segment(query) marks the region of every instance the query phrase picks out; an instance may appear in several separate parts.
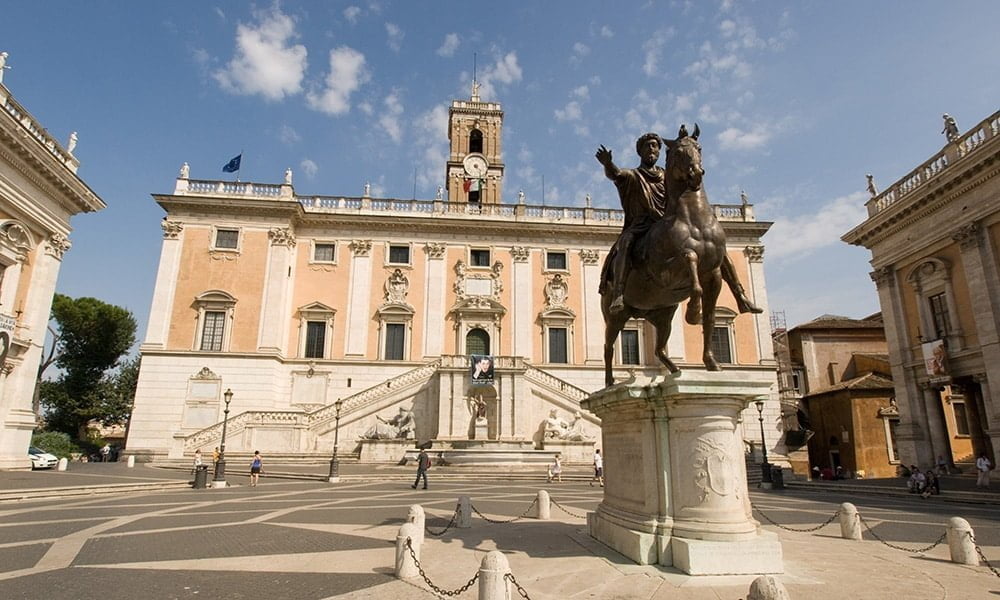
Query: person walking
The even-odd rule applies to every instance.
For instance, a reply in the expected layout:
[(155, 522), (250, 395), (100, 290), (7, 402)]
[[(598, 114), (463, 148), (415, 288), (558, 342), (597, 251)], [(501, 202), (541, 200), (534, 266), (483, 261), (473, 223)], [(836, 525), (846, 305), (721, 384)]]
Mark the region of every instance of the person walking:
[(594, 476), (590, 484), (592, 486), (594, 481), (598, 481), (601, 487), (604, 487), (603, 464), (603, 458), (600, 449), (595, 449), (593, 460), (594, 472)]
[(259, 451), (255, 451), (255, 452), (250, 465), (250, 483), (251, 487), (257, 487), (259, 476), (262, 472), (262, 457)]
[(553, 458), (553, 464), (549, 466), (547, 477), (547, 482), (551, 482), (554, 480), (561, 482), (561, 454), (556, 454)]
[(423, 489), (426, 490), (428, 485), (427, 478), (427, 472), (431, 465), (430, 459), (425, 449), (421, 448), (417, 458), (417, 471), (415, 483), (410, 487), (415, 490), (422, 477), (423, 479)]
[(109, 460), (111, 450), (110, 445), (106, 443), (100, 450), (101, 458), (101, 462), (108, 462)]
[(200, 450), (196, 450), (194, 457), (193, 464), (193, 468), (192, 472), (195, 472), (199, 467), (203, 465), (203, 460), (202, 455)]
[(993, 466), (990, 460), (985, 452), (982, 452), (976, 462), (976, 467), (978, 475), (976, 484), (977, 488), (982, 488), (986, 489), (989, 487), (990, 471)]

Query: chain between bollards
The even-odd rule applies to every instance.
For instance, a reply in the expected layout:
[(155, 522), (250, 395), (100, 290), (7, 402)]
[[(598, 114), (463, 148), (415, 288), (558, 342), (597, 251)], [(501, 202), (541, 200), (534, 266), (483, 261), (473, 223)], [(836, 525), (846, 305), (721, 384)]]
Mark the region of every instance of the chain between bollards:
[(417, 568), (420, 575), (427, 585), (438, 594), (450, 597), (460, 595), (469, 589), (479, 579), (479, 571), (465, 584), (461, 587), (451, 591), (443, 589), (435, 585), (428, 577), (425, 573), (419, 561), (416, 556), (411, 544), (411, 539), (407, 538), (406, 546), (414, 563)]
[(425, 525), (425, 531), (433, 536), (440, 536), (447, 532), (454, 524), (459, 512), (459, 505), (456, 505), (456, 508), (449, 522), (445, 527), (445, 528), (438, 532), (435, 532)]
[(878, 535), (862, 516), (859, 513), (858, 517), (861, 522), (868, 531), (876, 540), (889, 547), (899, 550), (911, 553), (918, 554), (927, 552), (933, 549), (943, 542), (947, 536), (947, 531), (943, 534), (934, 542), (927, 546), (916, 549), (908, 548), (890, 543)]
[(838, 518), (840, 514), (839, 510), (834, 513), (831, 517), (821, 524), (817, 526), (803, 529), (787, 527), (778, 523), (769, 517), (758, 508), (756, 506), (752, 506), (753, 511), (757, 512), (762, 517), (771, 524), (785, 530), (804, 533), (813, 532), (818, 530), (828, 525)]
[(573, 517), (585, 519), (586, 515), (577, 514), (572, 512), (555, 500), (550, 498), (550, 502), (565, 513)]
[(514, 576), (510, 571), (504, 575), (504, 579), (510, 581), (514, 585), (517, 590), (519, 595), (526, 600), (530, 600), (526, 590), (519, 584)]
[(477, 509), (474, 505), (470, 505), (473, 512), (486, 521), (490, 523), (499, 524), (511, 523), (523, 519), (528, 516), (534, 506), (537, 502), (537, 496), (522, 514), (511, 519), (505, 520), (497, 520), (487, 517)]
[(975, 538), (972, 532), (965, 532), (970, 538), (974, 546), (975, 550), (978, 555), (981, 562), (986, 565), (995, 576), (1000, 577), (1000, 571), (992, 566), (990, 562), (985, 556), (982, 550), (979, 545), (975, 543)]

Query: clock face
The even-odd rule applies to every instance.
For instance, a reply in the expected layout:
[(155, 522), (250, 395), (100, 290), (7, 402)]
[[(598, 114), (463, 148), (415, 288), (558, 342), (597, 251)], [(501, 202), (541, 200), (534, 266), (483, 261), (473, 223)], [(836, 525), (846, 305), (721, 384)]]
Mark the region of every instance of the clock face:
[(470, 175), (476, 177), (482, 177), (486, 175), (487, 169), (487, 161), (482, 155), (476, 154), (472, 154), (464, 157), (463, 164), (466, 172)]

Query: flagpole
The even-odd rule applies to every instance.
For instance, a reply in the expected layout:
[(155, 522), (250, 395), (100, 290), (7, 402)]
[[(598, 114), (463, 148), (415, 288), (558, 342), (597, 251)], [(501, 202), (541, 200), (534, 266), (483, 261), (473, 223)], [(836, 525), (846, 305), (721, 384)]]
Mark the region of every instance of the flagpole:
[(239, 183), (240, 181), (240, 173), (242, 166), (242, 160), (243, 150), (241, 147), (239, 166), (237, 169), (236, 174), (237, 172), (236, 182)]

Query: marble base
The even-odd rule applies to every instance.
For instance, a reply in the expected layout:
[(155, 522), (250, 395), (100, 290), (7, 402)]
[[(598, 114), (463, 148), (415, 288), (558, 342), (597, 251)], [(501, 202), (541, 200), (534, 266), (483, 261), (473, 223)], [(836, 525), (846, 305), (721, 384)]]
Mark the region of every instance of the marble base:
[(399, 439), (389, 439), (385, 440), (361, 440), (360, 443), (361, 448), (359, 457), (359, 461), (363, 463), (397, 463), (404, 459), (407, 451), (414, 448), (416, 444), (415, 440)]
[(579, 441), (571, 441), (550, 439), (546, 439), (543, 443), (544, 450), (559, 452), (565, 464), (578, 463), (592, 464), (595, 444), (595, 440)]
[(724, 542), (686, 539), (673, 537), (670, 542), (673, 558), (673, 566), (690, 575), (723, 575), (776, 574), (783, 573), (782, 547), (776, 533), (761, 531), (752, 539), (741, 541), (730, 541)]
[(485, 421), (481, 423), (477, 421), (474, 425), (474, 432), (473, 439), (479, 441), (488, 439), (488, 425)]
[(667, 566), (672, 565), (669, 528), (658, 527), (654, 524), (647, 521), (641, 521), (639, 515), (611, 514), (603, 507), (599, 507), (597, 512), (588, 513), (587, 518), (588, 533), (594, 538), (640, 565), (659, 564)]

